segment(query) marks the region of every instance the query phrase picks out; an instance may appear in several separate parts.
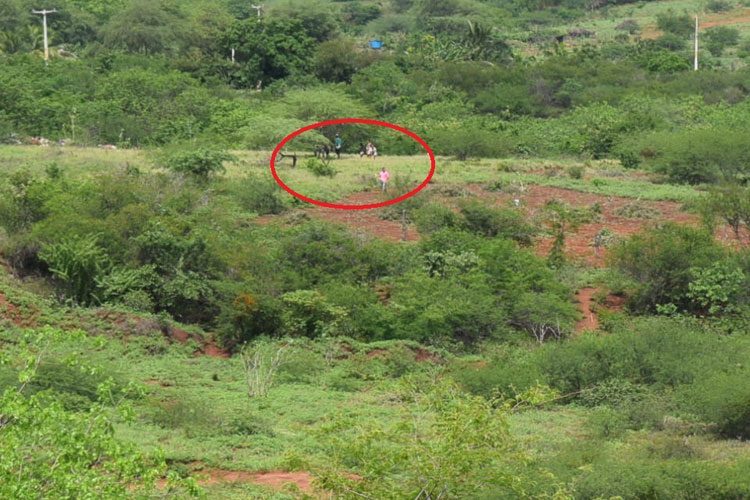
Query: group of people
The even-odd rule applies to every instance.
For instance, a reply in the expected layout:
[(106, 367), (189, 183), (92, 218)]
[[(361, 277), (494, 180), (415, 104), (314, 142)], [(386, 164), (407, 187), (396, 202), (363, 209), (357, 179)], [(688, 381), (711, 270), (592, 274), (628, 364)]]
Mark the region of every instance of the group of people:
[[(360, 158), (366, 155), (370, 158), (374, 159), (378, 154), (377, 148), (371, 140), (366, 144), (360, 144), (359, 152)], [(379, 178), (382, 190), (387, 192), (387, 186), (390, 175), (384, 166), (379, 173)], [(343, 139), (337, 133), (334, 140), (334, 150), (338, 159), (340, 157), (343, 146)], [(329, 151), (328, 146), (324, 146), (318, 151), (316, 151), (316, 155), (318, 154), (328, 156)]]
[(363, 144), (360, 145), (359, 155), (362, 157), (366, 155), (370, 158), (374, 159), (378, 154), (377, 149), (373, 142), (369, 141), (366, 146)]
[[(373, 159), (379, 155), (375, 145), (371, 140), (366, 144), (360, 143), (359, 152), (360, 157), (367, 155), (368, 157)], [(337, 133), (334, 140), (334, 146), (333, 150), (339, 159), (343, 148), (343, 139)], [(323, 145), (315, 151), (316, 156), (328, 157), (330, 150), (328, 145)]]

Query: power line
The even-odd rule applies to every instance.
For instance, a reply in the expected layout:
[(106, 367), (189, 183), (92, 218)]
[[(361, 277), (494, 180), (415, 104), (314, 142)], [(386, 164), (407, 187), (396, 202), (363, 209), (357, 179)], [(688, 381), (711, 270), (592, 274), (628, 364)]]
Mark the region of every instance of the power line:
[(49, 64), (48, 63), (49, 57), (48, 40), (47, 19), (47, 14), (57, 13), (56, 9), (44, 9), (40, 11), (32, 10), (32, 13), (42, 15), (43, 17), (43, 29), (44, 51), (45, 65)]

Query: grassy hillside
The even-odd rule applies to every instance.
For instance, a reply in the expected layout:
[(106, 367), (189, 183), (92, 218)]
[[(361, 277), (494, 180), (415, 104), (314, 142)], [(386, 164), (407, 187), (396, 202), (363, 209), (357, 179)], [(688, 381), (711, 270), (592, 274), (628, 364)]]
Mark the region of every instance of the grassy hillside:
[[(29, 0), (0, 0), (0, 499), (36, 500), (51, 498), (343, 500), (736, 500), (750, 498), (750, 337), (750, 87), (750, 4), (745, 0), (543, 0), (272, 0), (258, 12), (247, 1), (54, 0), (49, 4), (50, 59), (44, 60), (39, 18)], [(392, 123), (420, 136), (435, 154), (435, 174), (423, 190), (397, 204), (366, 210), (341, 210), (306, 203), (281, 189), (270, 172), (271, 151), (290, 134), (313, 123), (340, 118), (367, 118)], [(377, 204), (410, 192), (427, 177), (431, 162), (421, 144), (388, 127), (349, 123), (310, 129), (285, 145), (299, 160), (277, 159), (277, 175), (292, 189), (315, 200), (352, 205)], [(695, 14), (700, 22), (700, 71), (692, 71)], [(380, 151), (376, 159), (359, 157), (359, 147), (372, 140)], [(343, 139), (341, 159), (314, 156)], [(377, 174), (384, 166), (392, 176), (385, 193)]]

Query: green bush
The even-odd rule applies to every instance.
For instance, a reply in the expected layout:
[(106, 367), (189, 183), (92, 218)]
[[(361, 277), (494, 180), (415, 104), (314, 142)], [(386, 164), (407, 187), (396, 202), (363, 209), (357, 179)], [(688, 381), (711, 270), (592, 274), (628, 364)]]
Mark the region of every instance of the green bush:
[(611, 264), (632, 282), (632, 288), (628, 301), (629, 307), (638, 312), (655, 311), (658, 305), (670, 303), (685, 311), (697, 311), (696, 305), (689, 297), (689, 286), (693, 278), (695, 268), (706, 268), (724, 256), (724, 252), (714, 240), (711, 234), (696, 228), (669, 223), (661, 227), (654, 227), (644, 233), (636, 234), (613, 248), (611, 254)]
[(568, 174), (571, 178), (576, 179), (582, 179), (583, 177), (584, 172), (584, 168), (579, 166), (575, 166), (577, 167), (572, 167), (568, 169)]
[(681, 388), (677, 396), (685, 413), (697, 415), (701, 419), (714, 425), (717, 433), (728, 439), (748, 439), (750, 435), (750, 369), (735, 366), (727, 369), (728, 373), (708, 373), (694, 384)]
[(107, 273), (111, 265), (110, 259), (98, 244), (96, 235), (81, 239), (68, 239), (54, 244), (44, 245), (38, 257), (47, 264), (49, 271), (54, 277), (64, 295), (79, 304), (87, 305), (99, 301), (97, 279)]
[(345, 309), (331, 304), (320, 293), (310, 290), (298, 290), (280, 296), (284, 306), (281, 317), (282, 321), (282, 328), (285, 334), (293, 336), (302, 336), (310, 338), (335, 336), (340, 333), (341, 325), (347, 313)]
[(214, 174), (223, 173), (225, 169), (222, 163), (237, 160), (235, 156), (221, 150), (210, 149), (206, 148), (202, 148), (190, 151), (180, 151), (169, 153), (162, 158), (163, 165), (175, 172), (190, 175), (203, 180), (208, 179), (210, 175)]
[(254, 175), (230, 183), (228, 187), (233, 199), (238, 201), (243, 210), (261, 215), (272, 214), (279, 214), (283, 212), (286, 207), (282, 198), (282, 189), (273, 179)]
[(485, 203), (478, 200), (463, 200), (460, 204), (460, 212), (463, 217), (462, 226), (467, 230), (473, 233), (489, 237), (499, 236), (513, 240), (524, 246), (530, 246), (537, 231), (530, 223), (526, 221), (522, 212), (512, 209), (495, 209), (490, 207)]
[(593, 407), (604, 405), (615, 407), (630, 404), (636, 400), (642, 395), (643, 389), (640, 385), (633, 383), (627, 379), (612, 378), (603, 381), (589, 391), (582, 393), (578, 399), (583, 405)]
[(716, 13), (729, 11), (734, 8), (732, 4), (726, 0), (710, 0), (705, 7), (706, 11)]
[(304, 167), (311, 171), (311, 172), (317, 176), (321, 176), (334, 177), (337, 173), (336, 169), (334, 168), (329, 160), (323, 160), (316, 158), (310, 158), (304, 163)]
[(673, 182), (696, 184), (702, 183), (733, 182), (738, 175), (746, 175), (750, 173), (746, 166), (750, 160), (750, 146), (745, 139), (747, 134), (742, 130), (715, 129), (688, 130), (677, 132), (654, 134), (644, 141), (643, 148), (653, 150), (656, 154), (649, 162), (658, 172), (666, 174)]
[(707, 30), (706, 36), (707, 40), (706, 47), (713, 56), (720, 57), (726, 48), (735, 46), (739, 43), (740, 37), (740, 32), (734, 28), (726, 26), (717, 26)]
[(441, 204), (436, 202), (430, 202), (417, 209), (411, 216), (418, 230), (422, 234), (428, 234), (446, 228), (454, 228), (459, 226), (459, 216), (453, 211)]

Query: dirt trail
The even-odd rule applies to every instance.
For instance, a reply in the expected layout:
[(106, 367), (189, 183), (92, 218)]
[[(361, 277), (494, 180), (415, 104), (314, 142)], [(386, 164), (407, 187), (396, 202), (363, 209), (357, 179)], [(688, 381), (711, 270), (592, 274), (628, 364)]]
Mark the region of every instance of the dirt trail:
[(591, 310), (592, 298), (593, 295), (601, 290), (598, 288), (583, 288), (578, 292), (577, 297), (578, 310), (583, 314), (583, 318), (576, 324), (575, 331), (579, 333), (585, 330), (596, 330), (599, 326), (598, 320), (596, 314)]

